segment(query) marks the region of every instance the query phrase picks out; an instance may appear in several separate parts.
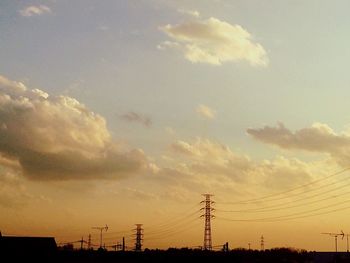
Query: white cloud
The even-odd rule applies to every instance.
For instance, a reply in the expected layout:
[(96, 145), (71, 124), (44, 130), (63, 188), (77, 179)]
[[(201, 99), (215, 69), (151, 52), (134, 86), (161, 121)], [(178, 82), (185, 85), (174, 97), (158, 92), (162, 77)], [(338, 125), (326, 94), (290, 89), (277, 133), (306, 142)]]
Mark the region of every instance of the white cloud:
[(195, 10), (194, 10), (178, 9), (177, 11), (182, 14), (189, 15), (197, 18), (201, 16), (200, 15), (199, 11)]
[(170, 41), (164, 41), (158, 45), (157, 46), (158, 49), (161, 50), (165, 50), (169, 48), (177, 49), (181, 49), (181, 47), (179, 43)]
[(37, 15), (41, 15), (47, 13), (51, 13), (51, 9), (47, 6), (43, 5), (40, 5), (36, 6), (29, 6), (19, 11), (22, 16), (29, 17)]
[[(227, 22), (211, 17), (211, 18), (204, 20), (197, 19), (197, 20), (175, 25), (166, 25), (159, 28), (179, 45), (184, 54), (186, 59), (194, 63), (207, 63), (215, 65), (220, 65), (223, 63), (231, 61), (240, 61), (244, 60), (249, 62), (253, 66), (268, 66), (268, 60), (266, 52), (262, 45), (253, 41), (253, 38), (250, 33), (239, 25), (232, 25)], [(160, 46), (164, 48), (167, 46), (164, 41)], [(171, 47), (175, 45), (173, 44), (167, 47)]]
[(206, 118), (207, 119), (214, 119), (216, 114), (215, 110), (214, 110), (209, 107), (205, 105), (202, 104), (200, 105), (196, 108), (196, 112), (202, 117)]
[(105, 118), (91, 111), (87, 107), (71, 97), (65, 96), (52, 96), (38, 89), (30, 90), (25, 87), (23, 83), (12, 81), (0, 75), (0, 128), (0, 152), (5, 158), (18, 161), (25, 176), (31, 179), (44, 180), (116, 178), (136, 173), (146, 165), (146, 158), (143, 152), (137, 149), (129, 151), (125, 151), (118, 145), (114, 143), (107, 128)]
[(304, 128), (293, 132), (288, 129), (280, 122), (277, 127), (266, 126), (259, 129), (248, 129), (247, 133), (256, 139), (265, 143), (275, 145), (281, 148), (289, 150), (297, 149), (312, 152), (324, 153), (328, 154), (337, 162), (341, 165), (348, 167), (350, 164), (350, 135), (344, 132), (345, 133), (338, 134), (331, 129), (327, 124), (317, 123), (314, 124), (310, 127)]

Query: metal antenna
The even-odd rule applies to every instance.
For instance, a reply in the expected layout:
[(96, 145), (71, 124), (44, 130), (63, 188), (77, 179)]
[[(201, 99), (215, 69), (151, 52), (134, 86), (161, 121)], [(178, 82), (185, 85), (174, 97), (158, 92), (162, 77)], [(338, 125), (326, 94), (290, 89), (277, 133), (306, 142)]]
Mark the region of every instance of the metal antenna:
[(102, 248), (102, 232), (104, 229), (107, 233), (108, 228), (107, 224), (103, 227), (92, 227), (92, 229), (98, 229), (100, 232), (100, 248)]
[(344, 233), (342, 230), (341, 233), (328, 233), (330, 232), (320, 233), (323, 234), (330, 235), (330, 236), (335, 238), (335, 252), (338, 252), (338, 236), (342, 236), (342, 240), (344, 237)]
[(204, 247), (203, 245), (204, 250), (212, 250), (212, 246), (211, 227), (211, 218), (212, 218), (216, 217), (210, 213), (214, 211), (214, 210), (215, 209), (210, 206), (216, 202), (210, 200), (211, 196), (214, 196), (211, 194), (203, 194), (203, 195), (205, 198), (206, 199), (200, 202), (205, 204), (205, 206), (200, 210), (204, 210), (204, 214), (203, 214), (200, 216), (205, 218), (204, 241)]

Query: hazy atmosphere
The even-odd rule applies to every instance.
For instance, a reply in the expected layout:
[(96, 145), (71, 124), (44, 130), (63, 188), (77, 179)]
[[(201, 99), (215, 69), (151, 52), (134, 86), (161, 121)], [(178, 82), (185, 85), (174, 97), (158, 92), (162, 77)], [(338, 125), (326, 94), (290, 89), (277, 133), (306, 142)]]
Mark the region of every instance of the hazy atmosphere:
[[(109, 229), (104, 234), (106, 245), (126, 236), (128, 246), (133, 246), (132, 235), (136, 224), (144, 224), (144, 248), (202, 246), (204, 225), (200, 203), (205, 193), (213, 194), (215, 218), (212, 222), (213, 246), (229, 242), (231, 247), (260, 248), (260, 236), (265, 236), (265, 248), (292, 247), (310, 250), (329, 251), (334, 249), (334, 239), (320, 232), (350, 233), (350, 132), (349, 101), (350, 96), (348, 67), (350, 39), (349, 1), (305, 0), (284, 1), (234, 0), (133, 0), (125, 1), (65, 0), (19, 1), (1, 0), (0, 6), (0, 230), (4, 235), (54, 236), (57, 242), (66, 242), (91, 235), (95, 243), (99, 241), (99, 232), (91, 227), (108, 225)], [(339, 240), (339, 250), (346, 251), (346, 241)]]

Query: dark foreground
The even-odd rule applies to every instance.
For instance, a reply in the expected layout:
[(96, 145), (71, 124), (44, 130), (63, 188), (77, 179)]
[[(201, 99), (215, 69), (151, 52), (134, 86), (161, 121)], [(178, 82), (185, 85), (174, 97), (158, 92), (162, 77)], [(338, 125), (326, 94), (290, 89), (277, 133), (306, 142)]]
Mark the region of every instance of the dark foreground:
[(237, 263), (272, 263), (276, 262), (291, 263), (319, 263), (350, 262), (350, 253), (315, 252), (297, 251), (285, 248), (275, 249), (263, 251), (243, 250), (233, 250), (226, 252), (213, 252), (196, 250), (182, 249), (156, 250), (149, 250), (141, 252), (123, 252), (75, 250), (70, 251), (62, 250), (58, 250), (47, 253), (40, 253), (20, 250), (15, 253), (7, 251), (1, 251), (1, 255), (0, 262), (30, 262), (77, 263), (83, 262), (90, 263), (136, 263), (140, 262), (151, 263), (164, 263), (168, 262), (172, 263), (193, 262), (201, 262), (224, 263), (228, 262)]

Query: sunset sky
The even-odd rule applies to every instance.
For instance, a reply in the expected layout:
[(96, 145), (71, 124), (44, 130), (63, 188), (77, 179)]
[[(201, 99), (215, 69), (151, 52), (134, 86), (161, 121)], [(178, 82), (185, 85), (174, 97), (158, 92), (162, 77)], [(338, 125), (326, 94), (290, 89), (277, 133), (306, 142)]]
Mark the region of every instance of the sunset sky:
[[(105, 241), (106, 245), (116, 244), (124, 235), (130, 248), (133, 244), (131, 235), (136, 223), (143, 223), (145, 238), (143, 247), (160, 248), (203, 245), (204, 220), (199, 218), (203, 192), (213, 194), (216, 219), (212, 223), (213, 246), (229, 241), (230, 247), (260, 248), (260, 236), (265, 235), (265, 248), (288, 246), (310, 250), (334, 251), (334, 239), (320, 232), (350, 233), (350, 150), (349, 85), (350, 35), (349, 1), (303, 0), (286, 1), (236, 0), (131, 0), (127, 1), (65, 0), (19, 1), (1, 0), (0, 5), (0, 231), (5, 235), (54, 236), (58, 243), (78, 240), (91, 234), (94, 242), (98, 243), (99, 233), (90, 227), (109, 225)], [(339, 250), (346, 250), (345, 239), (339, 241)]]

